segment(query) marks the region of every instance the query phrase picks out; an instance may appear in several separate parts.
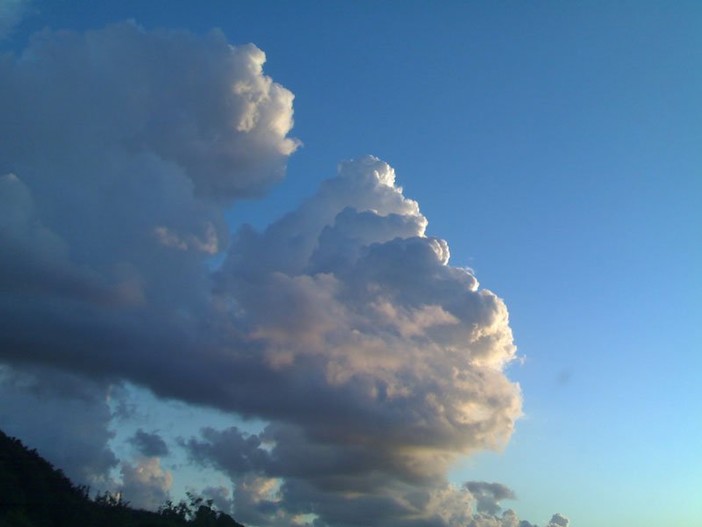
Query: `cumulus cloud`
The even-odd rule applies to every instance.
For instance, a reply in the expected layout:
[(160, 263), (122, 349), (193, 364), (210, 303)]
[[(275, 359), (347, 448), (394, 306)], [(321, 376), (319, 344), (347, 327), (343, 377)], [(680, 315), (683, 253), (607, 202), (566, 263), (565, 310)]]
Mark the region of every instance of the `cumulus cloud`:
[(471, 481), (465, 483), (466, 489), (470, 491), (477, 501), (477, 512), (495, 515), (500, 509), (500, 501), (507, 499), (513, 500), (517, 498), (511, 489), (499, 483), (492, 483)]
[[(110, 487), (109, 472), (118, 462), (108, 445), (110, 413), (107, 397), (111, 385), (123, 378), (139, 379), (147, 386), (161, 374), (181, 380), (199, 359), (191, 343), (198, 331), (206, 331), (211, 282), (208, 259), (227, 247), (229, 236), (222, 209), (236, 199), (259, 195), (283, 176), (286, 159), (298, 143), (287, 136), (292, 124), (292, 94), (263, 74), (264, 53), (253, 45), (233, 47), (216, 31), (202, 38), (179, 31), (145, 31), (130, 22), (83, 34), (46, 31), (33, 36), (28, 48), (20, 55), (4, 54), (0, 59), (0, 235), (0, 358), (6, 365), (3, 377), (3, 401), (14, 401), (0, 409), (0, 425), (36, 447), (78, 482)], [(142, 437), (140, 445), (145, 454), (162, 453), (164, 447)], [(168, 373), (165, 364), (188, 351), (192, 354), (182, 360)], [(84, 375), (57, 374), (55, 368)]]
[(559, 513), (555, 513), (552, 517), (547, 527), (568, 527), (569, 523), (570, 523), (568, 518), (564, 516)]
[(124, 462), (121, 466), (122, 481), (121, 490), (121, 496), (134, 507), (138, 508), (154, 510), (165, 503), (169, 498), (169, 491), (172, 485), (172, 474), (161, 467), (159, 458), (142, 458), (135, 464)]
[[(227, 262), (217, 276), (217, 297), (236, 300), (237, 322), (260, 349), (255, 359), (276, 379), (276, 392), (250, 401), (258, 413), (268, 411), (266, 397), (277, 398), (270, 412), (282, 407), (286, 419), (305, 426), (307, 434), (324, 440), (341, 432), (358, 443), (382, 441), (385, 446), (412, 446), (431, 456), (502, 445), (520, 414), (521, 398), (518, 387), (507, 379), (502, 369), (515, 355), (505, 304), (489, 290), (479, 290), (477, 281), (469, 270), (448, 265), (449, 250), (446, 241), (424, 235), (427, 222), (415, 202), (404, 196), (389, 165), (371, 156), (341, 165), (338, 176), (324, 183), (318, 194), (260, 234), (244, 228), (234, 239)], [(325, 397), (297, 397), (298, 375), (305, 381), (306, 392), (317, 391)]]
[[(259, 434), (209, 428), (183, 442), (194, 463), (215, 467), (232, 477), (234, 511), (241, 521), (262, 525), (354, 526), (358, 525), (454, 527), (518, 521), (510, 510), (498, 517), (498, 501), (512, 498), (511, 491), (496, 484), (453, 486), (446, 481), (447, 469), (458, 456), (505, 445), (521, 412), (521, 390), (503, 371), (516, 354), (505, 303), (491, 291), (481, 288), (471, 270), (451, 265), (448, 242), (426, 234), (427, 222), (417, 202), (405, 196), (390, 165), (372, 156), (346, 162), (311, 198), (261, 232), (246, 226), (231, 234), (223, 213), (238, 199), (260, 195), (283, 176), (286, 160), (298, 144), (290, 137), (293, 94), (263, 74), (264, 53), (253, 45), (232, 48), (217, 31), (203, 38), (176, 31), (148, 32), (131, 23), (82, 34), (43, 32), (22, 55), (0, 57), (0, 287), (0, 358), (16, 371), (41, 365), (83, 375), (103, 387), (126, 379), (160, 395), (264, 420), (270, 424)], [(172, 478), (156, 457), (169, 452), (161, 436), (139, 430), (130, 442), (146, 457), (121, 465), (124, 498), (151, 508), (168, 495)], [(213, 255), (224, 263), (213, 271)]]
[(170, 358), (172, 349), (184, 349), (204, 327), (210, 301), (211, 278), (207, 261), (230, 242), (222, 208), (234, 200), (260, 194), (284, 175), (285, 161), (298, 143), (286, 136), (292, 125), (292, 94), (261, 72), (266, 55), (253, 45), (232, 47), (218, 31), (203, 38), (177, 31), (145, 31), (128, 22), (88, 33), (46, 32), (34, 36), (28, 49), (20, 56), (4, 55), (0, 60), (0, 242), (2, 356), (11, 361), (40, 361), (95, 374), (137, 377), (139, 371), (154, 370)]
[[(367, 157), (340, 165), (338, 176), (325, 182), (316, 195), (260, 233), (244, 227), (233, 239), (228, 258), (216, 277), (216, 301), (229, 307), (229, 331), (248, 334), (249, 347), (229, 351), (239, 364), (246, 365), (255, 384), (234, 385), (238, 412), (265, 417), (274, 422), (260, 434), (245, 436), (239, 429), (207, 430), (187, 444), (194, 459), (212, 464), (243, 483), (234, 490), (238, 511), (245, 509), (251, 522), (260, 524), (262, 511), (268, 511), (274, 524), (291, 520), (280, 513), (314, 511), (322, 525), (364, 525), (371, 516), (377, 524), (466, 525), (475, 499), (468, 488), (457, 489), (445, 482), (446, 469), (458, 455), (503, 445), (521, 411), (521, 392), (502, 372), (515, 353), (505, 305), (492, 293), (481, 288), (470, 270), (448, 266), (449, 250), (446, 241), (426, 236), (427, 221), (415, 201), (405, 197), (392, 168), (376, 158)], [(503, 488), (484, 489), (480, 501), (505, 499)]]

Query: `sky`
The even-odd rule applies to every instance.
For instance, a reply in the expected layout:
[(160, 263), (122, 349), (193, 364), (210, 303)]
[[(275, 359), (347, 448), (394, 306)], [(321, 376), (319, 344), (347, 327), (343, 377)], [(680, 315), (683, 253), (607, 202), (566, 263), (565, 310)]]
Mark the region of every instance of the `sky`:
[(245, 2), (0, 0), (0, 428), (38, 450), (76, 481), (118, 492), (135, 505), (154, 508), (191, 490), (209, 497), (238, 520), (250, 526), (507, 527), (697, 526), (702, 518), (701, 280), (702, 254), (702, 7), (696, 2)]

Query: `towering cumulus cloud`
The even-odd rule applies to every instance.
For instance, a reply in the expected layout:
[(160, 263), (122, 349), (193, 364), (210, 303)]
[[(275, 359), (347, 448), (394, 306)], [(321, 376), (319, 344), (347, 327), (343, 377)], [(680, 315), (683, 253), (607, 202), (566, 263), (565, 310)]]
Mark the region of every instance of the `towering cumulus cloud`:
[[(501, 370), (515, 355), (505, 305), (492, 292), (481, 290), (470, 270), (448, 266), (449, 250), (445, 241), (424, 235), (427, 222), (415, 201), (405, 198), (391, 167), (372, 156), (341, 164), (338, 176), (325, 182), (316, 195), (260, 234), (244, 228), (234, 237), (227, 261), (216, 277), (216, 300), (227, 308), (230, 331), (246, 334), (249, 347), (227, 352), (240, 366), (247, 369), (254, 384), (238, 382), (230, 388), (237, 411), (265, 417), (273, 422), (261, 435), (244, 437), (238, 430), (208, 431), (188, 444), (195, 459), (209, 462), (248, 483), (237, 487), (236, 496), (245, 521), (259, 522), (258, 513), (272, 509), (313, 511), (328, 525), (365, 525), (371, 517), (375, 525), (466, 525), (470, 514), (470, 492), (449, 487), (444, 477), (448, 466), (460, 454), (501, 445), (507, 440), (522, 406), (518, 387), (508, 381)], [(265, 489), (279, 489), (275, 501)], [(232, 457), (228, 446), (236, 444), (238, 455)]]
[[(223, 503), (233, 503), (238, 519), (255, 525), (376, 526), (443, 526), (520, 525), (513, 511), (501, 512), (499, 500), (515, 498), (503, 485), (474, 482), (458, 487), (446, 481), (447, 469), (458, 456), (505, 444), (521, 411), (521, 391), (503, 373), (516, 354), (505, 305), (494, 293), (481, 288), (470, 270), (449, 265), (449, 244), (426, 234), (427, 221), (416, 202), (405, 197), (389, 164), (370, 156), (340, 164), (337, 176), (324, 182), (316, 194), (260, 233), (247, 226), (230, 235), (223, 213), (238, 199), (259, 195), (283, 176), (286, 160), (298, 143), (287, 136), (292, 126), (292, 94), (262, 73), (265, 54), (252, 45), (232, 48), (218, 32), (202, 38), (179, 32), (147, 32), (129, 23), (85, 34), (49, 33), (37, 35), (23, 55), (2, 57), (0, 64), (0, 334), (3, 391), (18, 400), (53, 393), (91, 407), (102, 465), (82, 463), (95, 480), (119, 463), (107, 446), (106, 404), (95, 393), (128, 380), (158, 395), (266, 421), (267, 426), (257, 435), (234, 428), (205, 428), (180, 441), (193, 461), (229, 474), (236, 490), (230, 501), (219, 487), (206, 489)], [(159, 463), (172, 449), (160, 435), (140, 430), (129, 441), (144, 457), (120, 465), (124, 491), (138, 489), (146, 506), (166, 497), (173, 478)]]

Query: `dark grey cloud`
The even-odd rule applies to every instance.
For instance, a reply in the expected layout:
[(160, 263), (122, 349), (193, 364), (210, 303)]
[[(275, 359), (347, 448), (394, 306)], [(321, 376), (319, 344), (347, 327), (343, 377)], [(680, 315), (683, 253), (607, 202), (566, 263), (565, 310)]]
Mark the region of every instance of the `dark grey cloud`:
[(516, 499), (514, 492), (506, 486), (499, 483), (494, 483), (471, 481), (464, 484), (465, 488), (470, 491), (477, 501), (477, 511), (481, 513), (486, 513), (494, 516), (501, 508), (499, 503), (503, 500), (512, 500)]
[[(517, 499), (514, 492), (500, 483), (468, 482), (461, 487), (450, 485), (439, 474), (431, 481), (399, 476), (398, 469), (387, 464), (388, 452), (379, 452), (371, 459), (364, 459), (368, 454), (363, 448), (339, 448), (331, 444), (311, 444), (301, 433), (286, 426), (272, 425), (259, 434), (247, 434), (235, 428), (218, 431), (209, 428), (203, 430), (200, 437), (189, 440), (186, 445), (193, 460), (216, 468), (228, 474), (234, 483), (233, 508), (239, 520), (252, 525), (267, 525), (281, 527), (291, 525), (308, 525), (307, 521), (299, 520), (299, 515), (312, 513), (316, 518), (309, 524), (318, 527), (356, 527), (370, 524), (388, 526), (514, 527), (537, 527), (526, 520), (521, 520), (512, 509), (502, 510), (501, 501)], [(565, 518), (556, 513), (547, 527), (554, 527)]]
[(269, 454), (262, 446), (261, 440), (257, 434), (247, 435), (233, 427), (222, 431), (211, 428), (206, 428), (201, 431), (202, 439), (191, 438), (184, 444), (193, 460), (200, 463), (209, 463), (228, 472), (235, 477), (249, 472), (264, 470), (269, 461)]
[(109, 378), (124, 377), (152, 385), (166, 360), (175, 363), (167, 376), (180, 377), (192, 368), (211, 310), (209, 258), (229, 245), (229, 235), (222, 208), (233, 200), (260, 194), (283, 176), (286, 159), (298, 144), (286, 135), (292, 125), (292, 94), (261, 73), (265, 55), (252, 45), (234, 48), (216, 31), (203, 38), (176, 31), (147, 32), (129, 22), (84, 34), (47, 31), (36, 36), (21, 56), (5, 55), (0, 59), (0, 269), (0, 352), (3, 359), (16, 363), (40, 362)]
[(162, 437), (157, 432), (151, 433), (146, 432), (141, 429), (138, 429), (129, 441), (143, 456), (150, 457), (161, 457), (169, 455), (169, 450), (168, 446)]
[(4, 432), (20, 438), (43, 456), (56, 467), (61, 469), (74, 481), (97, 488), (105, 488), (111, 485), (109, 472), (118, 465), (118, 459), (109, 444), (113, 434), (110, 428), (111, 412), (106, 400), (107, 386), (92, 382), (68, 373), (40, 368), (27, 368), (20, 370), (0, 365), (0, 427)]
[[(252, 45), (232, 47), (218, 31), (202, 38), (180, 31), (145, 31), (131, 22), (85, 33), (45, 31), (34, 36), (23, 54), (0, 56), (0, 230), (0, 361), (5, 362), (4, 400), (17, 403), (1, 409), (0, 425), (31, 443), (78, 482), (113, 488), (108, 474), (119, 462), (109, 447), (110, 393), (125, 378), (164, 392), (187, 377), (194, 379), (192, 392), (178, 394), (183, 399), (204, 401), (212, 366), (199, 351), (200, 334), (208, 332), (211, 282), (208, 260), (230, 242), (222, 207), (235, 200), (260, 194), (283, 177), (286, 160), (298, 143), (286, 136), (292, 125), (292, 94), (263, 74), (264, 53)], [(137, 463), (122, 467), (126, 486), (139, 485)], [(155, 454), (153, 441), (143, 444), (147, 454)]]
[(552, 517), (547, 527), (568, 527), (570, 522), (568, 518), (559, 513), (555, 513)]

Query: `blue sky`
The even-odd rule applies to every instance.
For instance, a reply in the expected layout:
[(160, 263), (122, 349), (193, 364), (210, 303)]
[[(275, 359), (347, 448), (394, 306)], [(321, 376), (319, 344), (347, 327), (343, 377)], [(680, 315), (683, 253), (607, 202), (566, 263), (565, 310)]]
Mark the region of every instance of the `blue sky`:
[(513, 489), (519, 499), (502, 504), (541, 524), (559, 510), (576, 526), (659, 525), (694, 526), (702, 516), (699, 493), (702, 486), (702, 442), (700, 370), (702, 231), (702, 31), (702, 9), (697, 2), (274, 2), (116, 2), (53, 1), (29, 4), (23, 19), (0, 44), (4, 50), (22, 51), (32, 34), (45, 28), (85, 31), (132, 19), (145, 30), (184, 29), (201, 36), (218, 27), (233, 45), (253, 43), (267, 54), (263, 72), (292, 92), (295, 123), (290, 135), (303, 143), (287, 160), (287, 175), (260, 200), (238, 201), (225, 213), (232, 230), (246, 221), (261, 229), (314, 194), (321, 181), (334, 176), (338, 162), (371, 153), (393, 166), (405, 196), (416, 201), (429, 222), (426, 234), (448, 240), (452, 266), (472, 268), (481, 285), (505, 300), (519, 357), (507, 367), (507, 376), (521, 385), (524, 414), (502, 453), (483, 452), (461, 460), (450, 472), (451, 481), (497, 481)]

